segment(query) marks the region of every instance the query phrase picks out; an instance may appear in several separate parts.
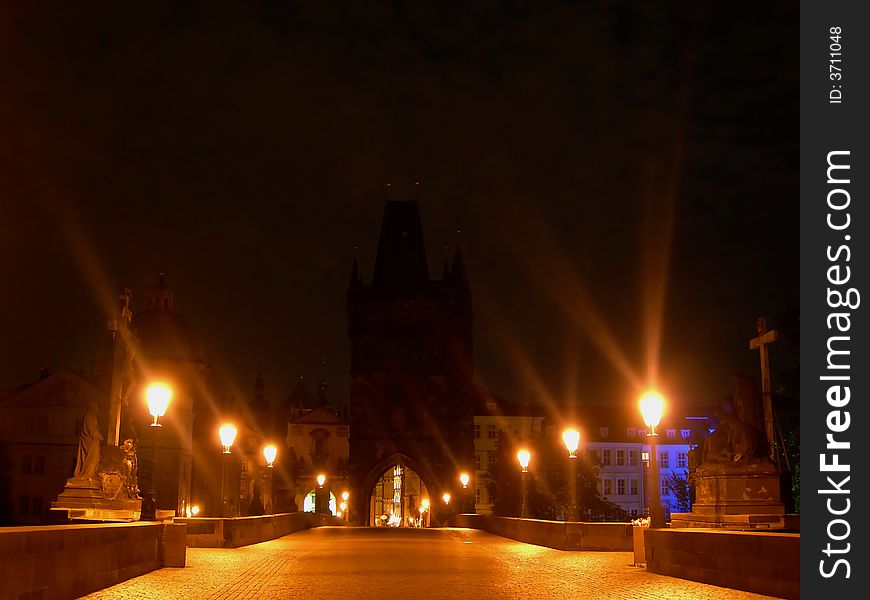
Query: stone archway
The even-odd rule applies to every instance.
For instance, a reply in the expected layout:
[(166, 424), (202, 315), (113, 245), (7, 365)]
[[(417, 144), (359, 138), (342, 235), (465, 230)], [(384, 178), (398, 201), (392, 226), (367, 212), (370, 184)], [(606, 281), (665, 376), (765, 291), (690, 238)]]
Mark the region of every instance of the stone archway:
[[(438, 490), (431, 470), (402, 454), (395, 454), (380, 461), (368, 474), (363, 484), (365, 524), (369, 526), (398, 526), (405, 527), (428, 526), (438, 521), (433, 520), (432, 510), (438, 510), (434, 497)], [(419, 508), (424, 508), (422, 515)]]

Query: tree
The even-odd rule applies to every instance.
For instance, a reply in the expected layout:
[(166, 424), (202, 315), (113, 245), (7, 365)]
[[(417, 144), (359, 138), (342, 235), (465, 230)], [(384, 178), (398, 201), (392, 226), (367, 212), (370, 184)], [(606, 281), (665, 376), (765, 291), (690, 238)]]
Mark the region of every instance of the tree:
[(668, 489), (672, 492), (676, 502), (676, 512), (691, 512), (691, 507), (690, 488), (688, 480), (685, 476), (682, 476), (675, 472), (672, 472), (667, 480)]
[[(532, 454), (527, 481), (529, 510), (530, 517), (551, 520), (563, 520), (567, 518), (570, 501), (570, 460), (576, 460), (577, 502), (582, 520), (607, 520), (628, 521), (628, 514), (618, 506), (602, 498), (599, 494), (597, 484), (598, 466), (593, 456), (581, 452), (576, 459), (569, 459), (560, 439), (539, 433), (525, 443)], [(501, 434), (497, 448), (495, 465), (489, 468), (487, 487), (490, 495), (494, 500), (494, 513), (503, 516), (519, 516), (521, 504), (521, 471), (515, 456), (520, 445)]]

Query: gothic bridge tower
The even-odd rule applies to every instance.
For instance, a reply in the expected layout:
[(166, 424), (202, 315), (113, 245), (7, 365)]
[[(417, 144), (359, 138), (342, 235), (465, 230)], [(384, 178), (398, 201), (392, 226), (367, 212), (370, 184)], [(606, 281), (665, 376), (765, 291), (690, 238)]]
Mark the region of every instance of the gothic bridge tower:
[(354, 516), (364, 524), (381, 524), (390, 520), (405, 525), (419, 514), (420, 507), (430, 501), (429, 523), (433, 525), (446, 515), (440, 497), (447, 490), (457, 499), (459, 470), (473, 471), (473, 414), (472, 389), (473, 373), (472, 298), (461, 253), (457, 248), (451, 265), (445, 260), (441, 279), (430, 279), (418, 206), (415, 201), (388, 201), (385, 207), (375, 263), (370, 283), (365, 283), (354, 260), (348, 293), (348, 333), (351, 344), (350, 426), (350, 454), (354, 491)]

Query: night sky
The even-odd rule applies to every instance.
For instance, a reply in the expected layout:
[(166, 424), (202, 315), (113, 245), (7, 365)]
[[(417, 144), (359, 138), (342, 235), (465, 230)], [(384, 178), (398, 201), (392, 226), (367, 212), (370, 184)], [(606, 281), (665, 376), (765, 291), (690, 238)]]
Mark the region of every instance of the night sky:
[(136, 308), (161, 271), (175, 292), (177, 309), (202, 339), (218, 396), (250, 397), (260, 357), (271, 402), (285, 398), (300, 373), (313, 387), (325, 357), (332, 398), (339, 406), (347, 400), (349, 364), (345, 295), (354, 256), (369, 282), (388, 180), (392, 199), (418, 198), (432, 275), (440, 276), (440, 261), (461, 244), (474, 296), (477, 378), (509, 401), (633, 402), (661, 321), (658, 386), (682, 405), (712, 403), (734, 390), (729, 374), (739, 368), (758, 378), (757, 354), (747, 349), (756, 317), (764, 315), (785, 334), (772, 350), (773, 372), (797, 366), (798, 254), (798, 3), (788, 2), (730, 4), (601, 2), (567, 3), (482, 2), (448, 12), (438, 3), (397, 2), (305, 7), (277, 1), (176, 3), (31, 3), (0, 8), (0, 389), (34, 380), (41, 367), (90, 368), (105, 332), (106, 312), (122, 286), (132, 288)]

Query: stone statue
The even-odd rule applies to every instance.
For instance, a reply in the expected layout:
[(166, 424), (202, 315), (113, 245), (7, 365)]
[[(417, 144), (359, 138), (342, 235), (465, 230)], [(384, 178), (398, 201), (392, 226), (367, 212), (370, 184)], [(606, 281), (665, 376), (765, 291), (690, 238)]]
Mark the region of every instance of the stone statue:
[(126, 493), (129, 498), (135, 499), (139, 499), (138, 476), (138, 460), (135, 443), (133, 439), (128, 438), (123, 441), (122, 448), (124, 452), (125, 480)]
[(704, 440), (701, 456), (701, 464), (728, 464), (737, 466), (765, 462), (767, 455), (767, 446), (761, 423), (761, 406), (758, 393), (753, 382), (738, 372), (732, 377), (738, 385), (733, 397), (731, 413), (717, 407), (715, 414), (719, 420), (719, 424), (711, 435)]
[(100, 432), (97, 417), (97, 402), (91, 402), (82, 420), (77, 458), (74, 474), (75, 479), (95, 479), (100, 459), (100, 443), (104, 438)]

